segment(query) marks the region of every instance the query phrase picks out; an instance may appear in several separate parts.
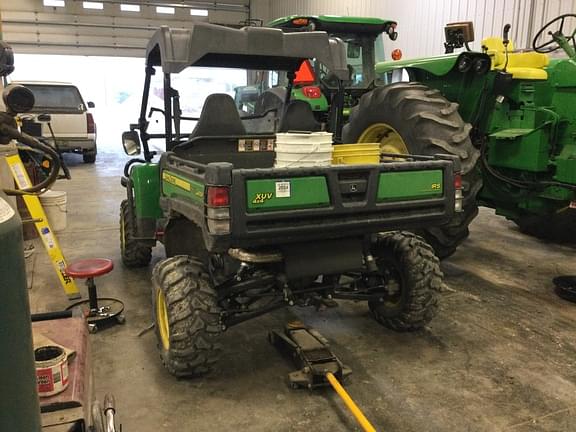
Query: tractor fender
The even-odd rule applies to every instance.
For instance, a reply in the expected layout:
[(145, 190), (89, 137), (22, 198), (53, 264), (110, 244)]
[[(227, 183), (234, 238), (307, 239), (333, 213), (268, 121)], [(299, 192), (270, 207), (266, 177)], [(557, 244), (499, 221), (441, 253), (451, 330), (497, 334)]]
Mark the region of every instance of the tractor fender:
[[(490, 57), (486, 54), (475, 52), (461, 52), (463, 53), (420, 58), (395, 61), (387, 61), (376, 64), (375, 68), (376, 74), (380, 76), (392, 71), (402, 69), (417, 71), (422, 71), (437, 76), (444, 76), (456, 69), (466, 60), (473, 64), (478, 61), (482, 61), (486, 66), (482, 69), (485, 74), (490, 68)], [(468, 72), (468, 68), (461, 72)]]

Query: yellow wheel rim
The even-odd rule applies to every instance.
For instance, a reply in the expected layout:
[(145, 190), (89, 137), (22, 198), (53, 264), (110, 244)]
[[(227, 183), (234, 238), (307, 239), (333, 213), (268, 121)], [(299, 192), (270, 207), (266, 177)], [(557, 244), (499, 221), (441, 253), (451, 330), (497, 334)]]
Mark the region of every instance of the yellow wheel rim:
[(359, 143), (379, 143), (381, 153), (408, 154), (410, 153), (401, 135), (391, 126), (385, 123), (376, 123), (364, 130), (358, 140)]
[(165, 298), (164, 294), (161, 289), (157, 289), (156, 298), (156, 315), (158, 330), (159, 335), (164, 349), (168, 350), (170, 346), (170, 333), (168, 315)]

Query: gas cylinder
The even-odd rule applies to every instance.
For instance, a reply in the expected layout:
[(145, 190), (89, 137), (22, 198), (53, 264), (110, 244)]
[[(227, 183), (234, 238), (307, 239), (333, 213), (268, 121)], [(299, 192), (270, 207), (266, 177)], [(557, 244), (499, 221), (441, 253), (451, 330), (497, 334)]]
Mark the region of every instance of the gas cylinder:
[(22, 235), (22, 225), (20, 217), (8, 203), (5, 195), (0, 190), (0, 396), (0, 431), (21, 432), (41, 432), (39, 403), (37, 389), (32, 334)]

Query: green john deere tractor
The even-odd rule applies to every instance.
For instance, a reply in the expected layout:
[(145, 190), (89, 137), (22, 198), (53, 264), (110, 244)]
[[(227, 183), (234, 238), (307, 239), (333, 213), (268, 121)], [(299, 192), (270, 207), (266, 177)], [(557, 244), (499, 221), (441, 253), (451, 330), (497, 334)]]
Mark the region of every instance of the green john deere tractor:
[[(533, 44), (534, 52), (514, 53), (512, 43), (507, 39), (489, 38), (483, 41), (483, 52), (466, 52), (435, 57), (376, 63), (373, 80), (359, 91), (349, 93), (346, 97), (348, 122), (343, 129), (342, 142), (380, 142), (383, 152), (433, 154), (440, 151), (458, 156), (462, 163), (464, 203), (464, 213), (455, 214), (451, 223), (441, 227), (430, 227), (419, 231), (435, 249), (440, 258), (449, 256), (468, 235), (468, 226), (476, 215), (478, 204), (493, 208), (496, 212), (516, 222), (522, 231), (553, 241), (576, 243), (575, 164), (574, 124), (576, 113), (573, 103), (575, 55), (574, 44), (575, 16), (570, 14), (558, 17), (538, 32)], [(350, 41), (361, 37), (370, 18), (293, 16), (278, 19), (269, 24), (290, 31), (308, 28), (321, 29)], [(471, 24), (458, 23), (445, 27), (447, 53), (465, 46), (474, 39)], [(568, 58), (549, 59), (547, 54), (562, 49)], [(376, 44), (373, 53), (383, 51), (376, 38), (364, 42)], [(563, 34), (572, 19), (573, 28), (567, 35)], [(392, 25), (393, 21), (381, 20)]]
[[(482, 53), (465, 52), (438, 57), (381, 63), (376, 66), (376, 72), (384, 81), (404, 76), (411, 82), (390, 83), (390, 88), (405, 89), (425, 87), (428, 94), (440, 94), (451, 102), (451, 107), (465, 122), (470, 135), (474, 157), (479, 153), (478, 162), (473, 164), (473, 195), (477, 193), (476, 202), (517, 223), (522, 231), (553, 241), (576, 243), (576, 48), (575, 44), (576, 14), (566, 14), (558, 17), (548, 23), (535, 35), (530, 52), (514, 52), (513, 43), (508, 39), (509, 25), (504, 28), (503, 38), (487, 38), (482, 41)], [(464, 46), (473, 39), (472, 23), (459, 23), (446, 26), (446, 46), (451, 49)], [(343, 133), (346, 138), (363, 140), (353, 125), (355, 117), (372, 115), (378, 104), (370, 103), (367, 95), (350, 118), (351, 127)], [(410, 135), (398, 129), (406, 144), (410, 144)], [(489, 56), (490, 65), (483, 64), (480, 56)], [(549, 58), (553, 51), (564, 55), (559, 57)], [(372, 123), (378, 124), (379, 119), (373, 117)]]
[[(337, 298), (366, 302), (375, 318), (384, 325), (403, 332), (424, 327), (435, 315), (442, 274), (432, 248), (421, 238), (407, 231), (445, 223), (461, 208), (460, 161), (452, 155), (400, 156), (371, 164), (276, 167), (276, 132), (248, 132), (265, 129), (269, 114), (242, 116), (229, 94), (212, 94), (206, 98), (199, 118), (182, 115), (179, 82), (172, 76), (195, 66), (245, 69), (248, 76), (255, 71), (282, 71), (292, 78), (304, 60), (315, 59), (328, 67), (339, 82), (348, 78), (343, 43), (322, 32), (285, 33), (276, 29), (247, 27), (239, 30), (208, 24), (195, 24), (186, 29), (160, 28), (148, 43), (143, 96), (139, 119), (122, 137), (126, 153), (133, 156), (143, 151), (143, 158), (133, 158), (126, 164), (122, 181), (128, 197), (121, 205), (121, 253), (124, 264), (130, 267), (149, 265), (152, 247), (162, 242), (167, 257), (154, 266), (152, 299), (159, 353), (166, 367), (173, 375), (182, 376), (208, 372), (220, 353), (219, 335), (223, 330), (285, 306), (331, 307)], [(291, 99), (289, 91), (277, 130), (305, 140), (320, 127), (308, 103)], [(163, 107), (150, 107), (154, 73), (162, 73)], [(165, 117), (163, 134), (149, 133), (148, 111), (161, 111)], [(340, 130), (344, 101), (341, 91), (331, 109), (336, 130)], [(156, 152), (150, 150), (151, 140), (163, 140), (166, 149), (156, 161)]]

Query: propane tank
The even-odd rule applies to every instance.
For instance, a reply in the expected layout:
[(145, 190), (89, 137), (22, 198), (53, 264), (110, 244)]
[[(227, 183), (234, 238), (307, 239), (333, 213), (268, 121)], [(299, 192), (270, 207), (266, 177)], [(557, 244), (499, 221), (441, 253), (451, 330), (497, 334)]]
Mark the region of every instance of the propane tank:
[(0, 252), (0, 395), (0, 431), (21, 432), (41, 432), (39, 403), (37, 391), (32, 335), (22, 235), (22, 224), (18, 213), (7, 203), (5, 194), (0, 190)]

